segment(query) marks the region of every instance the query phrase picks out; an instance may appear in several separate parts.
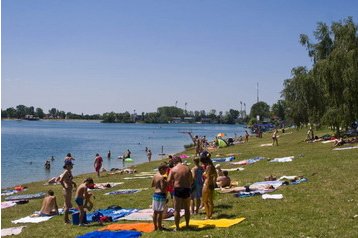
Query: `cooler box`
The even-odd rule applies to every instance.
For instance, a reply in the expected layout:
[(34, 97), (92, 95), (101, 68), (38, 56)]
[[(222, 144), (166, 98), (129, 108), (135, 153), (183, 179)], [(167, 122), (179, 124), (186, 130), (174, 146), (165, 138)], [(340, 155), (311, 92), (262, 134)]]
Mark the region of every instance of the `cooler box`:
[[(81, 213), (77, 212), (73, 212), (75, 213), (72, 213), (72, 224), (75, 225), (79, 225), (79, 214)], [(81, 223), (87, 223), (86, 214), (86, 212), (84, 212), (83, 222)]]

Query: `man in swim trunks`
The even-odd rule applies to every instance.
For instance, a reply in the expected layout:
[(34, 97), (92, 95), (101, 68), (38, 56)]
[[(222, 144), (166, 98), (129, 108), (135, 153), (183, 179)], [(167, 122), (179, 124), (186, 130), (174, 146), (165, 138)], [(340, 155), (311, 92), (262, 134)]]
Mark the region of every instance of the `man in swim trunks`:
[(193, 183), (193, 179), (191, 171), (189, 167), (183, 164), (181, 159), (178, 156), (173, 159), (174, 166), (171, 170), (168, 178), (168, 182), (174, 182), (174, 210), (175, 208), (174, 216), (175, 220), (176, 230), (179, 230), (180, 212), (181, 208), (185, 210), (185, 215), (186, 227), (189, 228), (190, 214), (190, 206), (191, 188)]
[(75, 199), (76, 204), (78, 205), (78, 209), (80, 210), (79, 221), (79, 226), (83, 226), (84, 210), (85, 200), (88, 201), (90, 196), (90, 195), (87, 190), (89, 188), (94, 186), (94, 182), (92, 178), (87, 178), (77, 189)]
[(40, 212), (40, 216), (48, 216), (57, 215), (59, 214), (58, 209), (57, 201), (56, 200), (56, 196), (54, 196), (54, 192), (52, 190), (48, 190), (48, 194), (43, 200), (42, 206)]
[(97, 176), (100, 177), (100, 168), (101, 170), (103, 160), (101, 156), (97, 153), (96, 156), (94, 163), (94, 167), (96, 172), (97, 172)]
[(163, 163), (158, 168), (158, 173), (154, 175), (152, 182), (152, 187), (154, 187), (153, 202), (152, 201), (153, 215), (153, 221), (155, 229), (156, 230), (163, 230), (162, 223), (163, 216), (163, 212), (165, 208), (167, 200), (167, 186), (168, 184), (165, 176), (167, 168), (167, 165)]

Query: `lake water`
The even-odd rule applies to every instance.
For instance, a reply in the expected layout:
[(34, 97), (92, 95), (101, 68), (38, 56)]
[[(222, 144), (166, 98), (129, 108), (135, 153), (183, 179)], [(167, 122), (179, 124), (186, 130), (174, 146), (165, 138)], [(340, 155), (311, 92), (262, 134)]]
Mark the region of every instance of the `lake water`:
[[(122, 168), (122, 161), (116, 158), (124, 153), (127, 149), (131, 150), (134, 163), (126, 163), (125, 166), (146, 162), (145, 146), (153, 150), (152, 160), (160, 159), (162, 151), (166, 154), (173, 154), (184, 150), (184, 145), (193, 143), (188, 135), (180, 132), (192, 131), (193, 135), (206, 135), (209, 140), (213, 139), (218, 133), (223, 132), (230, 138), (236, 135), (243, 135), (245, 129), (239, 125), (182, 124), (108, 124), (97, 121), (51, 121), (47, 120), (33, 121), (2, 120), (1, 125), (1, 187), (4, 188), (30, 182), (49, 179), (60, 174), (63, 170), (63, 161), (66, 154), (70, 152), (75, 159), (73, 173), (75, 175), (94, 171), (93, 164), (96, 152), (100, 154), (104, 160), (103, 167), (107, 169), (114, 168)], [(50, 170), (44, 169), (44, 164), (51, 156), (55, 157)], [(108, 149), (112, 152), (112, 159), (107, 159)]]

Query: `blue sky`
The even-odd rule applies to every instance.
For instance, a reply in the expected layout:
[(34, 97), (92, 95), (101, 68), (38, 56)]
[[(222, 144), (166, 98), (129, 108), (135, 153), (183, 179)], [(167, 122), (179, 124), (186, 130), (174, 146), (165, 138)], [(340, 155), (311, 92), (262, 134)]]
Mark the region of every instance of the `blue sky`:
[(247, 112), (256, 101), (256, 84), (259, 83), (260, 100), (272, 105), (279, 99), (283, 81), (291, 76), (291, 68), (298, 66), (311, 66), (311, 62), (304, 47), (299, 44), (299, 36), (302, 32), (311, 36), (319, 20), (330, 24), (350, 16), (358, 23), (358, 1), (289, 1), (285, 0), (253, 1), (226, 0), (222, 1), (110, 0), (2, 0), (2, 58), (1, 103), (3, 109), (21, 104), (42, 108), (46, 111), (53, 107), (67, 112), (91, 114), (113, 111), (120, 112), (135, 110), (139, 113), (156, 111), (157, 107), (178, 105), (183, 108), (186, 101), (188, 110), (209, 110), (214, 109), (225, 112), (232, 108), (240, 110), (240, 101), (246, 102)]

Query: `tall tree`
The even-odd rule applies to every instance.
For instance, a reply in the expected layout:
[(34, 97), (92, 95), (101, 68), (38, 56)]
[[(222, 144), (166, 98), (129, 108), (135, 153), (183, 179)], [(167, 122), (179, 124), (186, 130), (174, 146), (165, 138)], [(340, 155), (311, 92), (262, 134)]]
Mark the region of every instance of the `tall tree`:
[(250, 112), (251, 119), (252, 118), (256, 118), (257, 114), (258, 115), (260, 116), (260, 120), (263, 120), (264, 118), (268, 118), (270, 114), (270, 106), (265, 102), (261, 101), (252, 105)]

